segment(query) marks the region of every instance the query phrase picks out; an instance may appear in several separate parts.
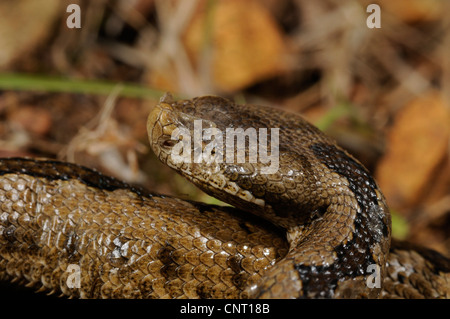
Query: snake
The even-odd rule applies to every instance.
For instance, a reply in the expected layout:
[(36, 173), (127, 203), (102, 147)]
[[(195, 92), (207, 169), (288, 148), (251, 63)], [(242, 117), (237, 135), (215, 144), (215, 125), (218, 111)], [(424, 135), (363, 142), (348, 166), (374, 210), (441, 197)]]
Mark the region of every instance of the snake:
[(178, 101), (166, 93), (148, 115), (147, 126), (150, 145), (157, 158), (202, 190), (229, 205), (212, 205), (151, 192), (140, 186), (127, 183), (80, 165), (49, 159), (25, 158), (0, 158), (0, 281), (15, 282), (30, 289), (73, 298), (187, 298), (191, 299), (240, 298), (450, 298), (450, 260), (436, 251), (392, 238), (390, 212), (379, 186), (366, 168), (331, 138), (297, 114), (266, 106), (236, 103), (218, 96), (203, 96)]

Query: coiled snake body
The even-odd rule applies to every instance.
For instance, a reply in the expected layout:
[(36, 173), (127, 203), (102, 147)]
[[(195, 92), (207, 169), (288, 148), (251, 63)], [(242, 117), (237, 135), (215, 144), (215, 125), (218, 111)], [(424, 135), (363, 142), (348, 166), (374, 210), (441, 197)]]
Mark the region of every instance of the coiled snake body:
[[(385, 201), (375, 181), (361, 164), (322, 133), (299, 116), (260, 106), (238, 105), (219, 97), (203, 97), (175, 102), (167, 94), (152, 111), (148, 120), (149, 142), (159, 159), (208, 193), (237, 207), (219, 207), (153, 194), (81, 166), (49, 160), (15, 159), (0, 159), (0, 279), (23, 280), (28, 285), (74, 297), (91, 298), (348, 298), (405, 297), (448, 298), (450, 294), (450, 261), (436, 252), (402, 243), (391, 241), (391, 220)], [(276, 149), (278, 169), (266, 174), (269, 162), (251, 161), (251, 147), (233, 148), (233, 154), (243, 154), (245, 161), (215, 161), (221, 153), (200, 137), (200, 143), (186, 143), (187, 136), (196, 137), (195, 125), (199, 124), (209, 132), (209, 141), (213, 141), (212, 134), (238, 128), (248, 136), (244, 138), (250, 146), (251, 129), (268, 134), (267, 140), (271, 146), (276, 145), (271, 128), (279, 128), (279, 142)], [(182, 145), (190, 150), (187, 154), (206, 154), (189, 161), (176, 160), (173, 149)], [(215, 134), (215, 146), (222, 136)]]

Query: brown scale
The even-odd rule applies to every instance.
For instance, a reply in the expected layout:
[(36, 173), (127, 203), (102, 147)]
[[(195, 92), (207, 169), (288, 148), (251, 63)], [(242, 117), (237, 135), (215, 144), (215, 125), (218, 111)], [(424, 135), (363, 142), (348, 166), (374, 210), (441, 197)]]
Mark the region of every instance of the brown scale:
[[(209, 193), (236, 206), (238, 208), (212, 206), (155, 194), (74, 164), (26, 159), (0, 159), (0, 279), (17, 281), (32, 287), (69, 296), (87, 298), (221, 298), (263, 297), (274, 298), (321, 297), (448, 298), (450, 293), (450, 261), (435, 252), (395, 242), (389, 251), (390, 219), (382, 194), (364, 167), (318, 130), (298, 116), (264, 107), (235, 104), (222, 98), (206, 97), (177, 102), (166, 96), (149, 116), (149, 134), (151, 145), (160, 159)], [(224, 131), (228, 127), (280, 127), (280, 168), (275, 174), (261, 175), (259, 164), (209, 166), (204, 163), (193, 165), (171, 163), (170, 151), (174, 144), (170, 140), (170, 133), (177, 127), (193, 128), (193, 119), (203, 118), (205, 127), (214, 126)], [(368, 288), (366, 267), (371, 264), (378, 264), (384, 274), (381, 289)], [(80, 288), (68, 288), (69, 266), (79, 266)]]
[[(250, 216), (253, 222), (243, 229), (240, 225), (249, 223), (247, 218), (236, 215), (234, 210), (183, 201), (178, 199), (152, 194), (96, 172), (73, 164), (25, 159), (2, 159), (0, 163), (0, 198), (1, 202), (0, 241), (0, 278), (4, 280), (17, 279), (24, 280), (28, 285), (70, 296), (86, 298), (237, 298), (245, 296), (244, 288), (258, 280), (265, 269), (286, 253), (285, 243), (271, 226)], [(68, 289), (67, 280), (70, 274), (67, 270), (70, 264), (80, 266), (81, 288)]]

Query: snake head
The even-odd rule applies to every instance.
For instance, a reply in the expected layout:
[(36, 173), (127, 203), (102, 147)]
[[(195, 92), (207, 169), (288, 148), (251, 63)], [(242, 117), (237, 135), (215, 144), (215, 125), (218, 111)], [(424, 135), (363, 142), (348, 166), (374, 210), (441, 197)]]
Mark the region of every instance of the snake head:
[[(232, 110), (236, 105), (230, 101), (219, 97), (211, 96), (206, 96), (189, 100), (182, 100), (174, 102), (170, 95), (166, 94), (154, 108), (148, 117), (147, 126), (150, 144), (154, 152), (161, 161), (204, 191), (209, 194), (234, 205), (247, 207), (250, 205), (263, 206), (265, 202), (237, 183), (235, 176), (251, 176), (256, 173), (257, 166), (247, 163), (229, 163), (224, 154), (226, 150), (234, 157), (239, 150), (237, 146), (228, 150), (225, 134), (228, 128), (235, 128), (237, 119)], [(247, 148), (243, 153), (247, 160), (250, 152)]]
[[(183, 169), (187, 170), (187, 165), (192, 163), (199, 164), (205, 169), (205, 164), (209, 164), (212, 160), (206, 157), (207, 146), (206, 139), (203, 134), (206, 129), (212, 132), (216, 127), (214, 122), (197, 116), (194, 112), (190, 112), (190, 101), (188, 100), (175, 102), (170, 94), (166, 93), (161, 99), (159, 104), (157, 104), (149, 115), (147, 123), (148, 136), (152, 149), (162, 162), (176, 170)], [(211, 156), (215, 155), (215, 150), (210, 150), (209, 155)]]
[(159, 104), (157, 104), (149, 115), (147, 123), (147, 127), (150, 144), (154, 152), (161, 161), (179, 173), (198, 186), (203, 186), (205, 181), (220, 170), (220, 165), (215, 159), (221, 155), (217, 152), (214, 146), (215, 135), (211, 134), (205, 138), (205, 132), (214, 133), (216, 128), (215, 122), (204, 118), (195, 112), (196, 107), (191, 100), (183, 100), (174, 102), (170, 94), (166, 94), (161, 99)]

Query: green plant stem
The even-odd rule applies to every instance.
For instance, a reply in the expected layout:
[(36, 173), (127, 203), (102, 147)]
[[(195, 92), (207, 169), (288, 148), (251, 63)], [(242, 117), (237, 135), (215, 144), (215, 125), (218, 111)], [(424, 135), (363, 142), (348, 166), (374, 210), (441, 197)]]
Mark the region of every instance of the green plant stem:
[(0, 90), (23, 90), (32, 91), (55, 92), (62, 92), (88, 94), (109, 95), (119, 84), (121, 88), (119, 96), (140, 98), (159, 99), (164, 93), (163, 91), (152, 89), (142, 86), (123, 83), (116, 83), (104, 81), (78, 80), (64, 78), (50, 77), (42, 75), (14, 74), (12, 73), (0, 73)]

